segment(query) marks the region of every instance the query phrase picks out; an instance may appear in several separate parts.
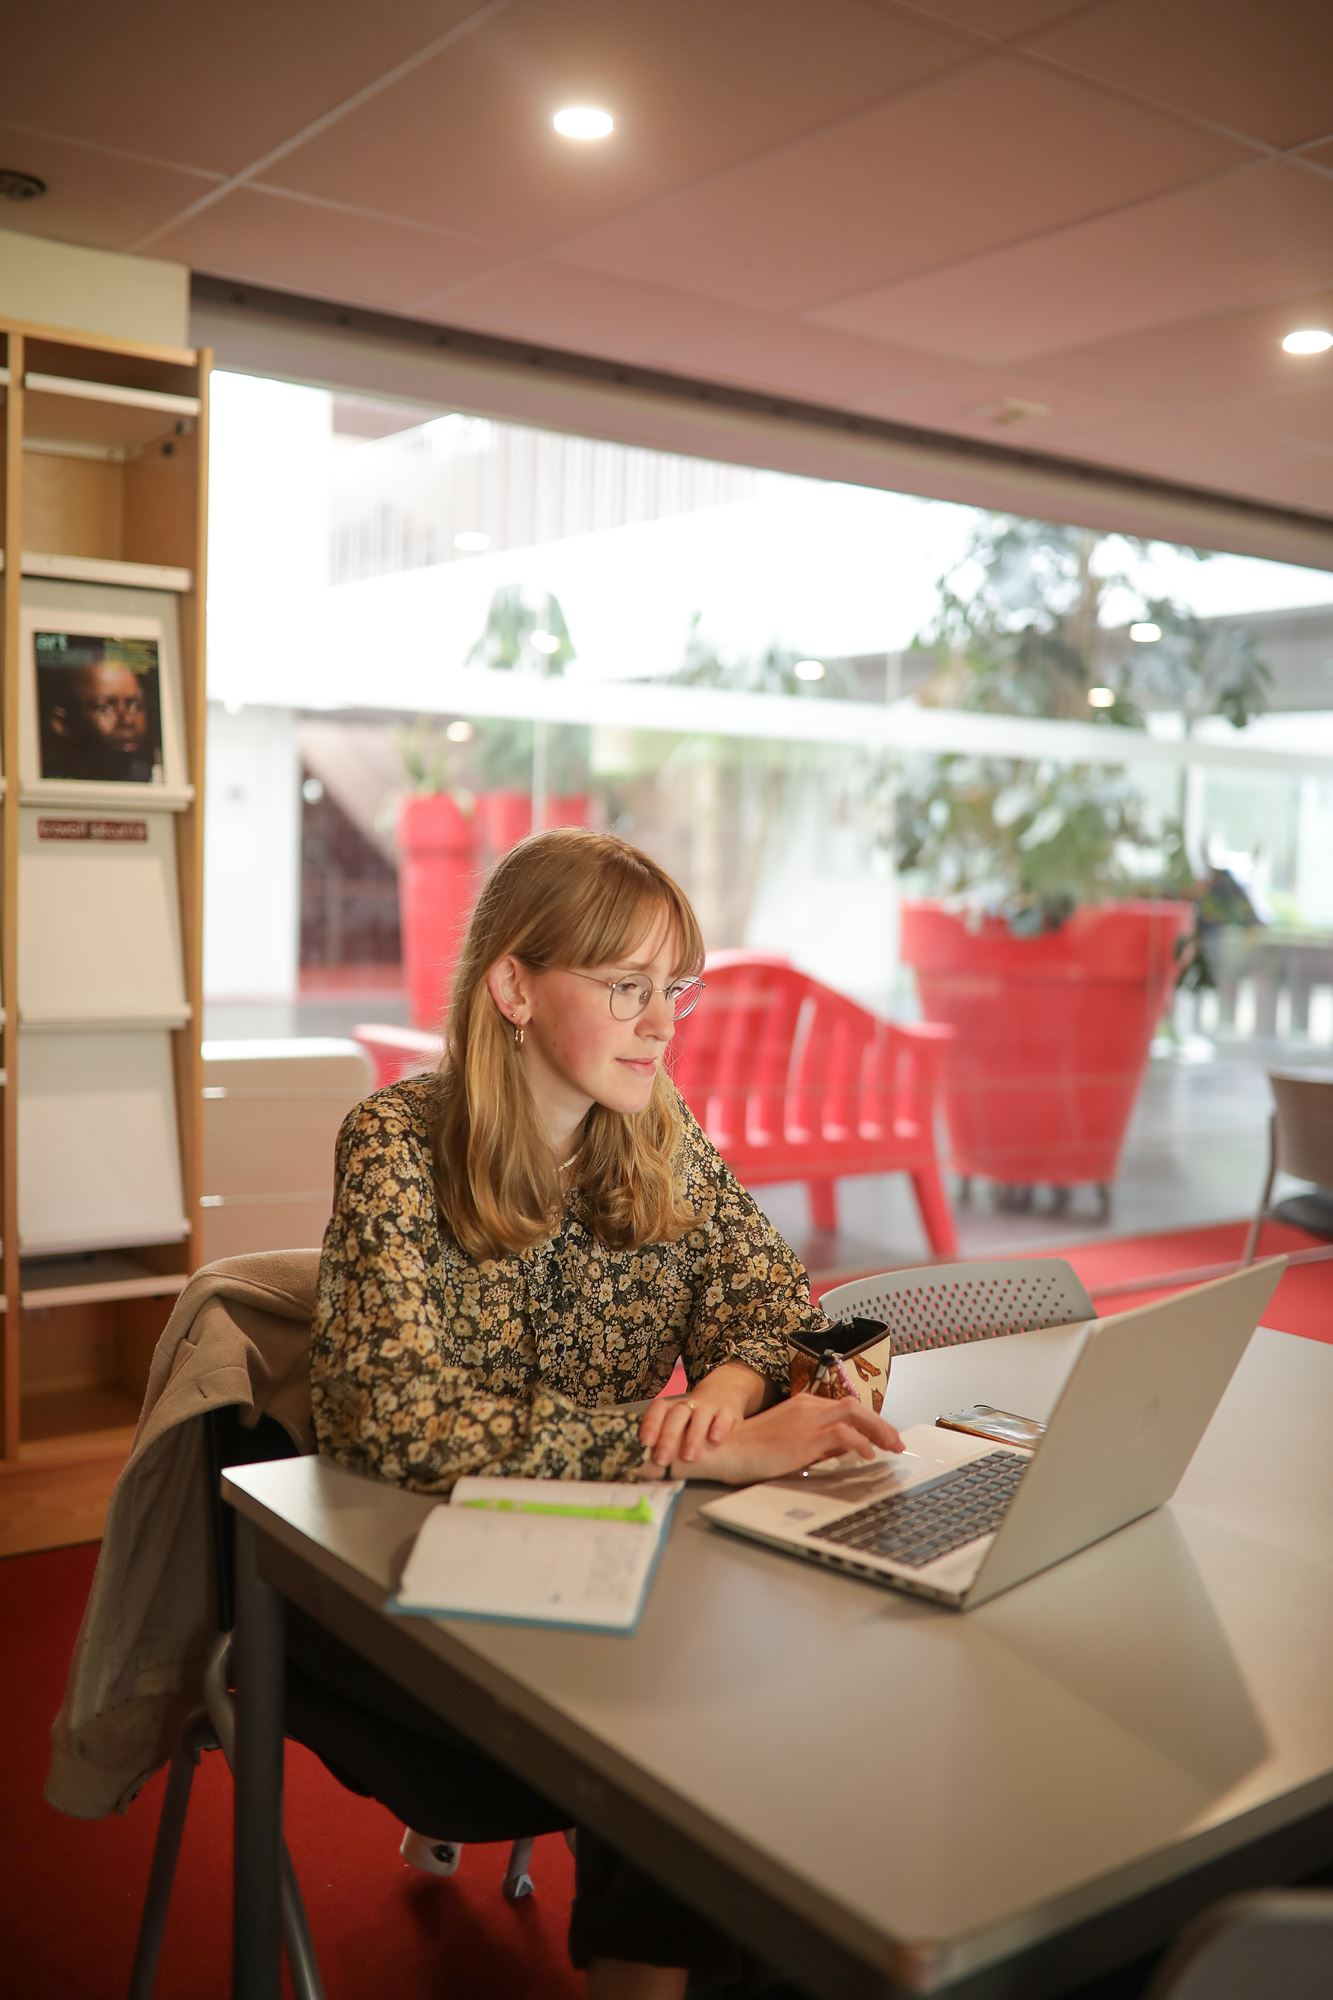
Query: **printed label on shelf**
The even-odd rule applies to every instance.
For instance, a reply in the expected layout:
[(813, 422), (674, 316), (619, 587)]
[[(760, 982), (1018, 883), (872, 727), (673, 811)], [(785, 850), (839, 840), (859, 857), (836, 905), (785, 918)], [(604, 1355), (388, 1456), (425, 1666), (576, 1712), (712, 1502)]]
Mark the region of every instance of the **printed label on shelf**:
[(37, 828), (39, 840), (91, 840), (145, 842), (148, 838), (148, 822), (141, 820), (128, 821), (104, 819), (61, 819), (39, 818)]

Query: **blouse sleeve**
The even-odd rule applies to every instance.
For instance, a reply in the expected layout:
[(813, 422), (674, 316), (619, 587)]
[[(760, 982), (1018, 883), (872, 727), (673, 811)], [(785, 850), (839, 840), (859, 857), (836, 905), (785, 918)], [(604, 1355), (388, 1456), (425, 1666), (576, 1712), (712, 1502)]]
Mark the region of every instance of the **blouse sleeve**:
[(334, 1210), (323, 1246), (311, 1354), (313, 1421), (319, 1450), (352, 1470), (420, 1491), (445, 1493), (464, 1474), (612, 1480), (625, 1477), (645, 1462), (636, 1418), (614, 1411), (587, 1411), (540, 1387), (520, 1396), (490, 1393), (470, 1369), (448, 1360), (451, 1338), (472, 1329), (446, 1326), (442, 1289), (431, 1273), (429, 1252), (438, 1241), (437, 1208), (426, 1152), (404, 1109), (383, 1092), (356, 1107), (344, 1123), (338, 1139)]
[(691, 1384), (724, 1362), (741, 1362), (769, 1379), (782, 1395), (787, 1393), (790, 1379), (788, 1344), (792, 1334), (826, 1329), (828, 1318), (811, 1303), (808, 1274), (794, 1253), (731, 1172), (683, 1103), (686, 1191), (701, 1219), (699, 1231), (686, 1240), (697, 1253), (693, 1302), (682, 1358)]

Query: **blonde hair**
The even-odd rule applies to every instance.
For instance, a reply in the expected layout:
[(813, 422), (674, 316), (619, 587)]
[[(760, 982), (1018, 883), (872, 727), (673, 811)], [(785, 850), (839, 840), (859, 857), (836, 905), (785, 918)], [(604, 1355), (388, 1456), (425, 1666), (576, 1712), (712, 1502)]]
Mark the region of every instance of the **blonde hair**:
[[(508, 1023), (489, 994), (486, 974), (510, 953), (534, 970), (613, 966), (662, 921), (671, 940), (674, 977), (701, 969), (704, 949), (697, 919), (682, 889), (659, 865), (616, 835), (566, 827), (536, 834), (521, 842), (497, 863), (480, 891), (455, 972), (432, 1125), (435, 1184), (443, 1221), (462, 1248), (478, 1260), (514, 1254), (552, 1235), (561, 1213), (559, 1174)], [(579, 1193), (585, 1220), (600, 1241), (618, 1250), (680, 1238), (695, 1222), (673, 1168), (683, 1126), (675, 1087), (659, 1067), (648, 1105), (640, 1114), (625, 1114), (593, 1104), (580, 1150)]]

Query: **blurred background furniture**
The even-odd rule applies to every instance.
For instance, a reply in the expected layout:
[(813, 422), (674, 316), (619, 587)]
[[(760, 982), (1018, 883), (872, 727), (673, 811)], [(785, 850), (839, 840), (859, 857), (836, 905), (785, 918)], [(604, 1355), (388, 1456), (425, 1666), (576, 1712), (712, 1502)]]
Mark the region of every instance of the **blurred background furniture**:
[[(1270, 1120), (1269, 1164), (1263, 1190), (1246, 1242), (1242, 1263), (1254, 1261), (1263, 1222), (1270, 1214), (1333, 1242), (1333, 1071), (1285, 1071), (1270, 1069), (1268, 1075), (1275, 1105)], [(1270, 1206), (1274, 1182), (1280, 1172), (1314, 1183), (1316, 1191)], [(1309, 1262), (1333, 1255), (1333, 1249), (1294, 1252), (1292, 1262)]]
[(206, 1041), (203, 1046), (202, 1165), (199, 1228), (203, 1262), (244, 1252), (282, 1249), (292, 1243), (319, 1246), (331, 1212), (335, 1141), (344, 1115), (376, 1086), (375, 1065), (366, 1051), (349, 1038)]
[(440, 1058), (441, 1044), (439, 1035), (430, 1030), (390, 1024), (357, 1024), (352, 1031), (352, 1037), (369, 1058), (374, 1074), (373, 1089), (382, 1088), (404, 1077), (434, 1067)]
[[(958, 1255), (953, 1216), (942, 1184), (935, 1138), (936, 1091), (940, 1057), (953, 1032), (946, 1027), (889, 1022), (778, 957), (731, 951), (712, 955), (705, 964), (706, 993), (700, 1006), (679, 1026), (668, 1062), (682, 1097), (730, 1168), (747, 1187), (787, 1182), (808, 1183), (813, 1225), (830, 1233), (837, 1229), (836, 1182), (845, 1177), (902, 1171), (909, 1174), (931, 1251), (938, 1258)], [(440, 1039), (427, 1031), (374, 1024), (357, 1026), (352, 1033), (373, 1063), (379, 1085), (437, 1061)]]
[(831, 1233), (837, 1229), (836, 1182), (844, 1177), (902, 1171), (909, 1175), (930, 1248), (937, 1258), (958, 1255), (953, 1219), (940, 1174), (934, 1131), (939, 1057), (953, 1034), (948, 1028), (890, 1022), (797, 969), (783, 958), (730, 950), (710, 956), (705, 965), (706, 993), (700, 1006), (678, 1030), (671, 1057), (671, 1072), (688, 1106), (733, 1172), (748, 1187), (799, 1180), (808, 1184), (813, 1225)]

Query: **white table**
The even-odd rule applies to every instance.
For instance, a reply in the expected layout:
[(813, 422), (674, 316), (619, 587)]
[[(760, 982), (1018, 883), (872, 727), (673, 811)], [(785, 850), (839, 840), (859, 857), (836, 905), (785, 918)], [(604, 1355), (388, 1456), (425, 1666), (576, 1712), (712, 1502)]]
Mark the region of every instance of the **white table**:
[[(282, 1599), (299, 1605), (782, 1969), (817, 1996), (1049, 1994), (1149, 1950), (1216, 1894), (1333, 1859), (1333, 1347), (1260, 1330), (1170, 1506), (975, 1611), (958, 1614), (718, 1533), (694, 1516), (708, 1488), (684, 1495), (642, 1624), (632, 1640), (384, 1616), (380, 1609), (430, 1501), (353, 1477), (316, 1458), (235, 1469), (223, 1484), (240, 1517), (241, 1572), (236, 1993), (277, 1996), (276, 1864)], [(1070, 1335), (1063, 1328), (902, 1358), (894, 1367), (889, 1409), (905, 1425), (974, 1399), (1043, 1416), (1068, 1366)]]

